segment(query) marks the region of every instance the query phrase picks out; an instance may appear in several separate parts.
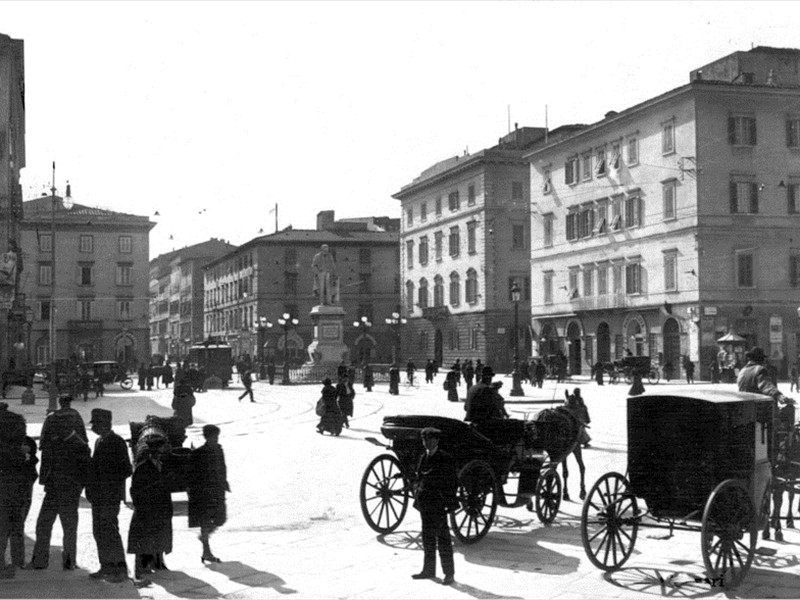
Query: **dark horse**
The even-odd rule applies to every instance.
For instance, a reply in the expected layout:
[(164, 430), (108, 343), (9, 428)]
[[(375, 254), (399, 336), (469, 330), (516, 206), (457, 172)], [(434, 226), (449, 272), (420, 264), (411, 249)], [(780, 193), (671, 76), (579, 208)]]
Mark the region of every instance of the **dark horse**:
[(564, 483), (563, 490), (563, 499), (569, 501), (570, 499), (567, 488), (568, 471), (566, 458), (573, 453), (579, 465), (580, 477), (580, 498), (584, 499), (586, 495), (585, 484), (585, 466), (582, 459), (581, 445), (579, 442), (582, 426), (572, 413), (563, 406), (546, 409), (537, 414), (534, 420), (535, 426), (534, 430), (538, 440), (538, 444), (548, 453), (551, 463), (561, 463)]
[(794, 426), (794, 408), (791, 404), (781, 408), (776, 425), (776, 433), (775, 437), (776, 449), (772, 472), (772, 503), (771, 516), (764, 528), (762, 537), (770, 540), (770, 527), (774, 528), (776, 541), (783, 541), (781, 521), (781, 513), (784, 492), (788, 493), (788, 510), (786, 520), (788, 528), (794, 528), (794, 521), (792, 511), (792, 504), (796, 493), (800, 493), (800, 426)]

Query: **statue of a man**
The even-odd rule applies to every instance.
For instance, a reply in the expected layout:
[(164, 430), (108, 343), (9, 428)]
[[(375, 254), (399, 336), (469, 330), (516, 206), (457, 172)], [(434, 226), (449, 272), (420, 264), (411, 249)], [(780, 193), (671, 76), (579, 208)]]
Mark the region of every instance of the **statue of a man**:
[(314, 257), (312, 261), (312, 267), (314, 275), (314, 285), (313, 289), (314, 293), (318, 298), (321, 305), (332, 305), (338, 303), (338, 280), (335, 261), (331, 253), (327, 244), (323, 244), (320, 251)]

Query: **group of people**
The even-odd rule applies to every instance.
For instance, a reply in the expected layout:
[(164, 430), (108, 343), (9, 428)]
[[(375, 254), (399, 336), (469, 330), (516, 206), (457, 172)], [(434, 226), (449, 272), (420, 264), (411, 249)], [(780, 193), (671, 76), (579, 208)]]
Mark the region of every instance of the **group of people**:
[(146, 364), (142, 361), (137, 368), (138, 385), (141, 391), (152, 391), (154, 385), (158, 390), (161, 381), (166, 389), (176, 380), (172, 368), (169, 364), (160, 365), (150, 364)]
[[(355, 378), (355, 370), (353, 366), (340, 365), (337, 370), (338, 385), (334, 386), (330, 378), (324, 379), (320, 397), (317, 403), (316, 413), (320, 418), (317, 428), (317, 433), (324, 434), (326, 431), (337, 437), (341, 432), (343, 427), (350, 428), (349, 418), (353, 416), (354, 408), (354, 399), (356, 395), (354, 386)], [(371, 391), (371, 381), (367, 389)]]
[[(141, 438), (130, 459), (126, 442), (112, 430), (112, 411), (100, 408), (91, 410), (90, 427), (97, 436), (92, 452), (83, 419), (72, 406), (73, 396), (64, 395), (59, 398), (59, 409), (48, 415), (42, 426), (39, 445), (27, 435), (24, 417), (9, 411), (5, 402), (0, 405), (0, 577), (13, 577), (15, 568), (46, 569), (49, 565), (52, 528), (58, 516), (63, 530), (61, 565), (64, 570), (76, 569), (78, 509), (82, 492), (91, 505), (92, 527), (100, 568), (89, 577), (118, 583), (128, 578), (126, 553), (119, 527), (120, 504), (126, 499), (125, 484), (132, 476), (130, 491), (133, 509), (127, 541), (127, 553), (135, 555), (135, 575), (137, 579), (156, 569), (166, 569), (163, 556), (172, 550), (172, 507), (173, 473), (165, 464), (172, 450), (166, 436)], [(210, 549), (209, 535), (226, 520), (225, 493), (229, 491), (224, 454), (218, 442), (220, 430), (216, 425), (207, 425), (202, 429), (206, 443), (189, 454), (186, 483), (189, 500), (189, 527), (199, 527), (203, 562), (219, 562)], [(34, 547), (29, 563), (25, 559), (24, 526), (31, 504), (34, 483), (37, 479), (44, 488), (44, 496), (36, 522)], [(183, 424), (191, 424), (191, 406), (186, 410), (182, 403), (194, 405), (191, 386), (182, 379), (176, 386), (176, 415)], [(10, 544), (10, 564), (5, 563), (5, 547)]]

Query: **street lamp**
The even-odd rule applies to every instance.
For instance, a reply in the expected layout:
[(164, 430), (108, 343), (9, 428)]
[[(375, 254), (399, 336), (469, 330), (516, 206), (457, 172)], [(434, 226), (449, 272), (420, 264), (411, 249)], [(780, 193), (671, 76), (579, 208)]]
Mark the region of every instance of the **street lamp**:
[(284, 361), (282, 375), (283, 379), (281, 384), (286, 385), (290, 384), (288, 353), (288, 332), (291, 327), (295, 327), (299, 324), (299, 320), (296, 318), (292, 318), (288, 312), (285, 312), (277, 321), (284, 329)]
[(393, 362), (398, 361), (401, 353), (401, 342), (400, 327), (407, 323), (407, 319), (401, 316), (399, 312), (393, 312), (391, 316), (384, 319), (386, 324), (395, 328), (396, 344), (393, 348)]
[[(363, 335), (372, 327), (372, 323), (369, 320), (367, 316), (362, 316), (360, 321), (354, 321), (353, 324), (354, 328), (356, 328), (361, 331), (361, 335)], [(360, 361), (363, 360), (363, 356), (359, 356)]]
[(521, 386), (518, 359), (518, 343), (519, 339), (518, 322), (519, 302), (521, 298), (521, 292), (518, 284), (515, 280), (511, 289), (511, 296), (514, 303), (514, 332), (513, 337), (514, 349), (513, 360), (512, 383), (512, 389), (509, 396), (524, 396)]
[(260, 316), (254, 321), (254, 326), (257, 330), (257, 340), (258, 346), (257, 355), (259, 363), (259, 378), (263, 380), (266, 376), (266, 372), (264, 362), (264, 349), (266, 332), (269, 328), (273, 327), (273, 323), (269, 321), (266, 317)]
[[(52, 167), (51, 208), (51, 282), (49, 322), (50, 362), (50, 377), (48, 414), (58, 410), (57, 398), (58, 394), (58, 385), (56, 365), (56, 342), (55, 338), (56, 332), (55, 324), (56, 274), (56, 238), (55, 217), (58, 201), (56, 194), (57, 189), (55, 185), (55, 163), (53, 160)], [(62, 202), (64, 209), (68, 210), (72, 207), (71, 188), (69, 182), (67, 182), (65, 196)]]

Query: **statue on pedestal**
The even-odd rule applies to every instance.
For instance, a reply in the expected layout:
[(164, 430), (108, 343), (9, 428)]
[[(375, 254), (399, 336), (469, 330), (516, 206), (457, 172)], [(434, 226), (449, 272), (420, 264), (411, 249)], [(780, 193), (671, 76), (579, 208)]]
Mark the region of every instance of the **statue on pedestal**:
[(323, 244), (320, 251), (315, 255), (312, 261), (312, 267), (314, 275), (314, 283), (313, 290), (314, 294), (318, 299), (320, 305), (337, 305), (339, 302), (339, 297), (338, 290), (339, 284), (334, 257), (330, 252), (328, 244)]

